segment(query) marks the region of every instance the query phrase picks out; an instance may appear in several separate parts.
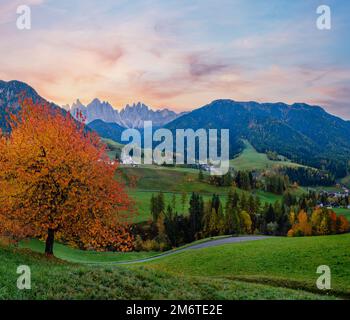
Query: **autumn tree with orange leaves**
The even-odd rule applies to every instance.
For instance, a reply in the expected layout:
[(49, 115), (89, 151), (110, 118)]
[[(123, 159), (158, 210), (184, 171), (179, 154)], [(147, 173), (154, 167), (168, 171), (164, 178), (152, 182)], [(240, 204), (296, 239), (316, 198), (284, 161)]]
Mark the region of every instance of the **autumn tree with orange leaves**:
[(39, 237), (46, 240), (45, 254), (53, 255), (54, 239), (69, 243), (81, 248), (105, 249), (127, 251), (132, 249), (133, 238), (128, 231), (127, 219), (132, 206), (122, 184), (114, 178), (118, 164), (109, 160), (105, 151), (105, 146), (97, 135), (88, 131), (84, 125), (79, 123), (69, 114), (45, 104), (35, 105), (28, 99), (22, 103), (22, 108), (16, 115), (12, 114), (9, 119), (12, 132), (8, 135), (0, 134), (0, 232), (16, 239), (28, 237)]
[(345, 216), (341, 215), (337, 216), (335, 212), (332, 210), (316, 207), (313, 211), (310, 218), (308, 217), (307, 213), (303, 210), (299, 212), (297, 219), (296, 220), (294, 212), (291, 212), (290, 216), (290, 220), (292, 227), (288, 232), (288, 236), (299, 236), (322, 235), (339, 234), (349, 232), (349, 222)]

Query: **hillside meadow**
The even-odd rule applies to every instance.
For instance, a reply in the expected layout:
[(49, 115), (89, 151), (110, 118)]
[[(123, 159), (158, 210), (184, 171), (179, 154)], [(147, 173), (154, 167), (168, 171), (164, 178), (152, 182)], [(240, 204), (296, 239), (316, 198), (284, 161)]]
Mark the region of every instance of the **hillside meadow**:
[(313, 292), (318, 292), (315, 283), (318, 276), (315, 271), (319, 265), (327, 265), (331, 268), (332, 278), (332, 293), (350, 299), (350, 234), (343, 235), (310, 237), (290, 238), (275, 237), (258, 241), (240, 243), (232, 245), (223, 245), (219, 248), (211, 247), (199, 250), (192, 250), (147, 263), (147, 267), (177, 275), (206, 276), (217, 278), (225, 278), (297, 289), (302, 289)]
[[(336, 296), (316, 293), (308, 287), (297, 287), (293, 281), (295, 274), (291, 273), (291, 280), (283, 282), (272, 282), (276, 277), (277, 269), (282, 263), (284, 258), (275, 260), (265, 260), (265, 279), (272, 279), (264, 284), (253, 279), (237, 278), (233, 271), (240, 270), (239, 274), (244, 275), (243, 267), (256, 262), (256, 256), (242, 256), (242, 249), (240, 244), (235, 244), (213, 248), (216, 250), (199, 249), (164, 257), (152, 263), (127, 266), (120, 266), (107, 263), (93, 266), (86, 263), (73, 263), (64, 261), (57, 258), (48, 258), (43, 255), (29, 250), (0, 245), (0, 281), (2, 285), (0, 291), (0, 299), (149, 299), (196, 299), (200, 300), (209, 299), (332, 299)], [(16, 288), (16, 270), (18, 266), (24, 264), (30, 266), (32, 277), (32, 289), (21, 291)], [(225, 255), (228, 251), (236, 257), (241, 256), (234, 264), (228, 265)], [(348, 276), (343, 276), (347, 284), (342, 285), (343, 291), (335, 292), (338, 296), (347, 292), (348, 284)], [(298, 259), (296, 268), (302, 268), (307, 262), (302, 263)], [(194, 259), (204, 265), (200, 268), (194, 266)], [(219, 256), (212, 256), (214, 250), (218, 252)], [(255, 270), (263, 266), (261, 260)], [(284, 287), (293, 287), (290, 283), (294, 283), (293, 289)], [(248, 275), (253, 270), (248, 268)], [(104, 253), (94, 253), (99, 256)], [(336, 271), (343, 270), (339, 267)], [(85, 262), (89, 261), (88, 257)]]
[[(198, 181), (198, 170), (174, 167), (161, 167), (149, 165), (134, 168), (129, 166), (121, 166), (117, 175), (117, 179), (121, 179), (128, 185), (133, 182), (135, 184), (128, 188), (128, 193), (135, 202), (138, 214), (134, 217), (134, 222), (142, 222), (151, 219), (150, 210), (150, 201), (152, 194), (156, 194), (163, 191), (166, 204), (171, 204), (175, 194), (176, 199), (176, 203), (175, 207), (177, 212), (180, 213), (184, 210), (181, 201), (182, 196), (185, 192), (187, 196), (184, 209), (187, 213), (189, 206), (188, 202), (192, 192), (199, 193), (205, 201), (211, 198), (213, 194), (218, 194), (222, 203), (226, 202), (229, 187), (217, 187), (204, 182)], [(283, 196), (257, 189), (250, 191), (246, 191), (236, 188), (237, 192), (240, 194), (244, 193), (248, 196), (253, 194), (259, 197), (262, 204), (265, 202), (271, 204), (282, 199)], [(290, 189), (290, 193), (300, 197), (303, 193), (307, 193), (309, 188), (299, 187)], [(350, 221), (350, 209), (340, 208), (333, 208), (337, 214), (344, 214)]]
[[(116, 178), (124, 182), (128, 186), (128, 193), (135, 202), (138, 214), (133, 221), (138, 222), (146, 221), (151, 218), (150, 213), (150, 201), (152, 194), (156, 194), (163, 191), (166, 204), (171, 204), (174, 194), (176, 198), (176, 204), (175, 208), (178, 213), (182, 213), (183, 211), (181, 199), (184, 192), (187, 196), (186, 203), (184, 209), (188, 213), (188, 202), (192, 193), (195, 192), (203, 196), (204, 201), (210, 199), (213, 194), (218, 194), (222, 202), (225, 204), (230, 187), (218, 187), (198, 180), (198, 170), (174, 167), (161, 167), (150, 165), (146, 166), (141, 166), (137, 167), (121, 166), (118, 173), (116, 174)], [(283, 196), (260, 190), (245, 191), (237, 188), (236, 189), (239, 194), (244, 193), (248, 196), (252, 193), (258, 196), (263, 204), (266, 202), (272, 204), (276, 201), (281, 199)], [(300, 187), (290, 191), (294, 194), (299, 195), (306, 190)]]
[[(172, 200), (175, 194), (176, 200), (175, 208), (178, 213), (188, 212), (188, 201), (192, 192), (196, 192), (203, 196), (204, 200), (210, 199), (213, 194), (219, 194), (222, 202), (225, 203), (230, 187), (218, 187), (198, 180), (198, 170), (186, 167), (176, 166), (166, 166), (146, 165), (142, 164), (135, 167), (121, 164), (115, 177), (126, 184), (129, 188), (128, 193), (135, 202), (138, 214), (134, 219), (135, 222), (142, 222), (150, 219), (150, 200), (153, 194), (163, 191), (166, 204), (172, 204)], [(292, 162), (287, 159), (283, 161), (273, 161), (268, 159), (266, 154), (257, 152), (249, 142), (244, 140), (244, 150), (237, 157), (230, 161), (230, 165), (236, 170), (258, 170), (269, 169), (284, 166), (297, 167), (301, 165)], [(252, 193), (258, 196), (262, 203), (273, 203), (282, 198), (282, 196), (260, 190), (254, 190), (250, 192), (244, 191), (237, 188), (238, 193), (246, 192), (247, 196)], [(102, 139), (108, 146), (108, 154), (111, 159), (115, 159), (116, 155), (121, 153), (122, 145), (109, 139)], [(292, 189), (291, 192), (296, 195), (300, 195), (305, 192), (305, 188), (299, 187), (296, 189)], [(181, 197), (185, 192), (187, 196), (187, 200), (184, 209), (181, 201)], [(206, 177), (209, 174), (204, 171)]]
[(259, 170), (268, 169), (285, 166), (288, 167), (300, 167), (301, 165), (290, 161), (287, 159), (283, 159), (283, 161), (270, 160), (265, 153), (261, 153), (257, 152), (253, 146), (246, 140), (243, 140), (244, 148), (242, 152), (236, 157), (230, 161), (230, 166), (237, 170), (242, 170), (240, 171), (249, 170)]

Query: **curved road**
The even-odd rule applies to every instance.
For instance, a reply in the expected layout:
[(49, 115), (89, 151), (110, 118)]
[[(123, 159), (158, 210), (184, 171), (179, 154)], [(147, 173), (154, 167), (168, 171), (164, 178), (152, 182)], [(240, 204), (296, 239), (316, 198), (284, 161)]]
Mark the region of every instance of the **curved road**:
[[(211, 247), (218, 246), (225, 244), (237, 243), (249, 241), (254, 241), (266, 239), (272, 237), (266, 236), (240, 236), (236, 237), (227, 237), (219, 239), (214, 240), (210, 240), (206, 242), (190, 245), (184, 248), (177, 249), (171, 250), (161, 254), (152, 257), (141, 259), (127, 261), (113, 262), (107, 264), (130, 264), (146, 262), (162, 258), (163, 257), (194, 249), (199, 249)], [(98, 263), (90, 263), (93, 264), (100, 264)]]

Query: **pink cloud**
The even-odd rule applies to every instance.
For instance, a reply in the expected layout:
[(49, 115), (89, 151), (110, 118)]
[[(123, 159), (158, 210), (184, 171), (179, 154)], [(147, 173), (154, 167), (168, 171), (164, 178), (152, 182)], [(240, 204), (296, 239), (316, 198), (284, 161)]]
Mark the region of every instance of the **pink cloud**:
[[(347, 97), (341, 88), (350, 81), (348, 69), (325, 67), (319, 69), (306, 65), (289, 65), (284, 62), (296, 57), (292, 47), (301, 41), (306, 41), (307, 35), (299, 36), (304, 26), (299, 24), (290, 32), (276, 30), (261, 36), (254, 36), (239, 37), (231, 42), (199, 41), (191, 41), (184, 35), (180, 36), (177, 18), (181, 16), (181, 12), (163, 12), (149, 10), (149, 11), (122, 17), (120, 21), (103, 20), (103, 16), (95, 19), (93, 24), (88, 23), (88, 17), (81, 18), (78, 22), (84, 22), (83, 26), (76, 24), (71, 20), (66, 24), (56, 25), (49, 28), (35, 28), (28, 33), (19, 32), (9, 25), (0, 31), (2, 39), (6, 39), (0, 48), (0, 58), (2, 62), (0, 77), (5, 80), (16, 79), (27, 82), (47, 98), (61, 105), (72, 102), (79, 96), (85, 104), (96, 97), (109, 101), (118, 108), (127, 103), (141, 100), (152, 106), (169, 106), (178, 110), (198, 107), (218, 98), (229, 98), (237, 100), (282, 101), (290, 103), (297, 101), (310, 102), (325, 102), (327, 107), (336, 113), (339, 105), (331, 103), (338, 97), (345, 102)], [(0, 8), (0, 21), (6, 21), (15, 14), (16, 5), (22, 1), (1, 1)], [(199, 31), (199, 27), (194, 20), (186, 25), (191, 25)], [(40, 0), (31, 0), (30, 4), (37, 5), (44, 2)], [(281, 48), (291, 46), (291, 51), (281, 52)], [(258, 56), (259, 63), (255, 63)]]

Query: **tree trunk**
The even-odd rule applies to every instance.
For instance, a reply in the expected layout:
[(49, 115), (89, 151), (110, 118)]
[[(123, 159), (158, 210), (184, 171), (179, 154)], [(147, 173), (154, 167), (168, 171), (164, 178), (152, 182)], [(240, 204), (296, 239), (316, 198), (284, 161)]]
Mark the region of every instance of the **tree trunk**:
[(46, 238), (45, 254), (48, 256), (53, 256), (53, 252), (54, 238), (54, 230), (52, 229), (48, 229), (47, 240)]

